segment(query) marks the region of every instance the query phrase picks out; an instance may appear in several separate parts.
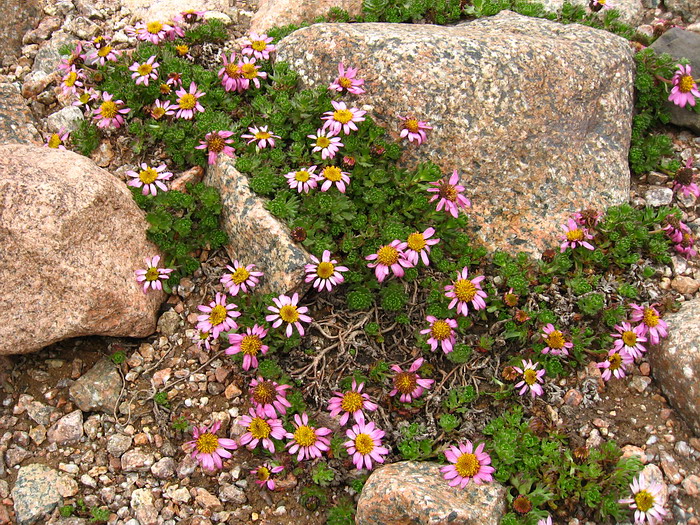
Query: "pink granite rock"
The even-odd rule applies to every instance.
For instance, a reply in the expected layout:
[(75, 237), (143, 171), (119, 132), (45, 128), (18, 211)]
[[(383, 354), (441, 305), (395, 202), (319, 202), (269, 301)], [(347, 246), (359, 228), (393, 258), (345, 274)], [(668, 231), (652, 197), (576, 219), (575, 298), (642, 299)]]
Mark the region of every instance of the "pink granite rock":
[(143, 293), (134, 276), (134, 271), (143, 266), (143, 258), (157, 254), (156, 247), (146, 239), (147, 225), (144, 214), (135, 204), (130, 192), (123, 183), (88, 159), (73, 152), (26, 145), (9, 144), (0, 146), (0, 283), (0, 355), (28, 353), (67, 338), (88, 335), (146, 337), (155, 331), (158, 308), (165, 296), (162, 292)]
[(22, 38), (24, 33), (35, 28), (41, 20), (42, 12), (42, 2), (39, 0), (3, 0), (0, 4), (0, 62), (7, 65), (11, 64), (13, 58), (17, 58), (20, 54), (22, 43)]
[(320, 16), (325, 16), (331, 8), (337, 7), (346, 11), (352, 16), (359, 16), (362, 11), (362, 0), (310, 0), (306, 1), (292, 0), (260, 0), (257, 12), (252, 16), (250, 32), (263, 33), (276, 26), (283, 26), (291, 24), (299, 24), (305, 21), (310, 22)]

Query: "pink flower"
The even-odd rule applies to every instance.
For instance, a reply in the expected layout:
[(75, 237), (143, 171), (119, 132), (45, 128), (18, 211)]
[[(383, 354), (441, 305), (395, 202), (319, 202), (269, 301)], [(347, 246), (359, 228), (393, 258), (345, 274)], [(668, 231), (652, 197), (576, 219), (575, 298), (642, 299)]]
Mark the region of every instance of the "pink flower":
[(669, 215), (666, 219), (667, 223), (662, 229), (665, 231), (667, 236), (675, 243), (680, 243), (684, 238), (684, 236), (693, 234), (688, 226), (673, 215)]
[(588, 240), (593, 239), (586, 228), (579, 225), (575, 220), (570, 218), (568, 220), (566, 225), (561, 225), (565, 233), (561, 239), (564, 241), (561, 246), (561, 253), (565, 252), (567, 248), (575, 249), (578, 246), (582, 246), (589, 250), (594, 250), (594, 246), (587, 242)]
[(617, 502), (623, 504), (628, 504), (630, 509), (634, 510), (635, 525), (643, 524), (647, 522), (651, 525), (655, 525), (662, 522), (667, 512), (664, 508), (664, 501), (661, 495), (663, 488), (662, 483), (648, 481), (641, 472), (632, 482), (630, 486), (631, 494), (632, 498), (622, 499)]
[(142, 195), (156, 195), (158, 190), (164, 191), (168, 191), (168, 188), (163, 181), (169, 180), (174, 175), (170, 172), (167, 172), (165, 162), (156, 168), (152, 168), (145, 163), (141, 163), (141, 169), (138, 173), (131, 170), (127, 171), (126, 175), (132, 179), (126, 185), (139, 188), (143, 188)]
[(314, 139), (312, 152), (321, 152), (322, 159), (330, 158), (334, 158), (340, 147), (345, 145), (341, 142), (341, 138), (331, 133), (327, 134), (325, 130), (321, 129), (317, 129), (316, 135), (311, 134), (306, 137)]
[(672, 79), (673, 86), (670, 93), (668, 100), (681, 107), (684, 108), (686, 104), (695, 105), (695, 97), (700, 97), (700, 92), (696, 83), (691, 74), (691, 65), (676, 64), (678, 69), (675, 73)]
[(418, 264), (419, 255), (426, 267), (429, 266), (429, 260), (428, 255), (431, 249), (430, 247), (440, 242), (439, 238), (430, 239), (435, 232), (435, 228), (429, 227), (423, 233), (415, 232), (409, 235), (407, 241), (407, 248), (405, 251), (405, 256), (414, 266)]
[(596, 227), (600, 220), (602, 216), (602, 212), (597, 211), (593, 209), (587, 209), (580, 211), (573, 214), (573, 218), (579, 226), (583, 226), (591, 229)]
[(366, 111), (355, 108), (348, 109), (344, 102), (330, 101), (335, 110), (326, 112), (322, 118), (325, 122), (322, 129), (329, 129), (333, 135), (339, 135), (342, 130), (346, 135), (350, 134), (351, 130), (358, 131), (356, 124), (365, 120), (364, 116)]
[(275, 138), (281, 138), (270, 131), (268, 131), (268, 126), (261, 126), (259, 129), (254, 126), (248, 128), (249, 134), (243, 134), (240, 138), (249, 139), (247, 145), (257, 141), (256, 147), (262, 149), (269, 145), (270, 149), (275, 147)]
[(331, 417), (337, 417), (342, 411), (343, 413), (340, 419), (339, 424), (343, 427), (347, 422), (351, 414), (356, 422), (360, 422), (363, 418), (364, 414), (363, 410), (372, 411), (377, 410), (377, 405), (371, 402), (368, 394), (362, 392), (365, 383), (357, 384), (353, 378), (351, 389), (342, 393), (338, 391), (334, 392), (335, 396), (330, 399), (327, 408), (330, 412)]
[(542, 351), (543, 354), (551, 353), (553, 355), (563, 355), (568, 356), (569, 354), (568, 349), (573, 348), (573, 343), (565, 340), (564, 334), (560, 331), (555, 329), (554, 325), (550, 323), (543, 328), (542, 337), (547, 345)]
[(515, 389), (520, 389), (519, 394), (521, 396), (525, 394), (529, 390), (532, 397), (534, 398), (543, 394), (542, 386), (537, 383), (543, 383), (543, 378), (546, 372), (545, 369), (537, 370), (538, 363), (522, 360), (523, 367), (512, 367), (515, 371), (522, 375), (522, 380), (515, 384)]
[(205, 11), (200, 11), (192, 9), (186, 10), (181, 12), (177, 18), (185, 21), (186, 22), (191, 24), (195, 22), (200, 18), (204, 17), (206, 13)]
[(544, 519), (540, 519), (537, 524), (538, 525), (553, 525), (551, 515)]
[(101, 128), (106, 128), (111, 127), (118, 128), (125, 123), (122, 115), (127, 113), (131, 110), (123, 106), (124, 102), (121, 100), (112, 101), (113, 96), (107, 92), (102, 92), (102, 102), (98, 109), (94, 110), (93, 119), (97, 121), (97, 126)]
[(145, 63), (141, 64), (134, 62), (128, 69), (134, 73), (130, 77), (136, 80), (136, 85), (142, 84), (148, 87), (149, 83), (149, 80), (156, 80), (158, 77), (158, 71), (159, 63), (155, 62), (156, 56), (152, 55)]
[(60, 72), (64, 73), (68, 73), (77, 64), (85, 60), (85, 56), (83, 53), (82, 42), (78, 42), (73, 50), (70, 55), (66, 58), (62, 58), (57, 68)]
[(630, 318), (633, 323), (641, 322), (640, 326), (643, 326), (643, 335), (648, 336), (651, 344), (658, 344), (661, 338), (667, 337), (668, 333), (668, 324), (660, 318), (659, 313), (653, 306), (644, 307), (634, 304), (629, 304), (633, 311)]
[(251, 55), (258, 59), (270, 60), (270, 53), (276, 51), (276, 46), (270, 44), (274, 40), (266, 34), (251, 33), (249, 37), (242, 42), (244, 48), (240, 51), (244, 55)]
[(306, 274), (305, 282), (309, 282), (313, 281), (313, 287), (320, 291), (326, 288), (329, 292), (335, 286), (345, 281), (341, 273), (348, 271), (347, 267), (337, 265), (337, 261), (331, 258), (331, 254), (329, 250), (324, 250), (321, 260), (312, 255), (310, 256), (313, 263), (305, 265), (305, 270)]
[(333, 166), (326, 166), (317, 177), (319, 182), (323, 181), (321, 188), (321, 192), (326, 192), (335, 184), (336, 188), (342, 193), (345, 193), (346, 187), (350, 182), (349, 173), (342, 171), (339, 167)]
[(424, 358), (418, 358), (405, 373), (398, 365), (392, 365), (391, 369), (396, 373), (393, 379), (393, 389), (389, 395), (393, 397), (398, 393), (400, 402), (409, 403), (421, 396), (425, 390), (429, 389), (435, 380), (421, 378), (416, 372), (420, 369), (424, 361)]
[(431, 334), (427, 342), (430, 345), (433, 352), (440, 346), (445, 354), (452, 352), (456, 340), (455, 333), (457, 326), (457, 321), (453, 319), (439, 319), (429, 314), (426, 319), (430, 324), (429, 328), (420, 331), (421, 334)]
[(641, 344), (646, 342), (648, 338), (644, 337), (645, 329), (643, 324), (633, 328), (629, 322), (624, 322), (614, 327), (618, 333), (611, 333), (611, 337), (616, 338), (613, 348), (619, 351), (624, 350), (634, 359), (640, 358), (647, 350), (645, 346)]
[(291, 386), (285, 384), (281, 385), (273, 381), (265, 379), (259, 376), (251, 381), (249, 389), (250, 399), (254, 406), (260, 407), (268, 417), (275, 418), (277, 414), (282, 415), (286, 414), (286, 409), (291, 407), (290, 402), (286, 399), (287, 391)]
[(262, 340), (267, 334), (267, 330), (263, 327), (256, 324), (251, 328), (247, 328), (246, 333), (242, 334), (233, 333), (228, 335), (229, 342), (231, 346), (224, 351), (228, 355), (234, 355), (238, 353), (243, 353), (243, 369), (247, 371), (251, 368), (258, 368), (258, 362), (257, 357), (259, 353), (265, 355), (270, 347), (263, 344)]
[(440, 469), (450, 486), (464, 488), (472, 481), (477, 485), (486, 482), (490, 482), (493, 478), (491, 474), (496, 470), (490, 466), (491, 458), (487, 453), (483, 452), (484, 444), (480, 444), (474, 449), (472, 442), (468, 440), (464, 443), (460, 443), (459, 446), (451, 446), (445, 452), (445, 457), (452, 465), (444, 466)]
[(459, 176), (456, 169), (448, 180), (444, 179), (429, 184), (434, 187), (426, 189), (431, 193), (436, 193), (428, 202), (433, 202), (439, 199), (436, 209), (436, 211), (440, 211), (444, 208), (446, 212), (457, 218), (460, 209), (466, 210), (471, 204), (470, 200), (462, 194), (465, 190), (464, 186), (458, 184), (459, 180)]
[(484, 275), (478, 276), (470, 280), (468, 278), (468, 268), (464, 267), (461, 272), (458, 272), (457, 279), (450, 285), (444, 287), (446, 297), (452, 299), (449, 305), (449, 308), (457, 307), (457, 313), (467, 317), (468, 313), (468, 303), (471, 302), (474, 309), (478, 310), (486, 308), (486, 304), (484, 300), (488, 295), (481, 288), (480, 282), (486, 279)]
[(280, 440), (284, 438), (286, 434), (280, 419), (268, 417), (263, 409), (259, 407), (249, 409), (249, 415), (245, 415), (241, 416), (239, 425), (244, 426), (248, 431), (241, 436), (239, 441), (241, 445), (247, 445), (248, 450), (252, 450), (261, 442), (264, 449), (273, 454), (275, 453), (275, 447), (271, 437), (275, 439)]
[(283, 322), (287, 323), (286, 334), (288, 338), (292, 336), (293, 330), (295, 326), (300, 336), (304, 336), (304, 329), (301, 322), (312, 323), (312, 318), (306, 315), (308, 311), (308, 307), (297, 307), (299, 297), (295, 292), (291, 298), (285, 295), (281, 295), (273, 300), (276, 306), (268, 306), (268, 310), (274, 313), (266, 316), (266, 321), (273, 322), (273, 328), (279, 327)]
[(242, 75), (238, 83), (238, 90), (243, 91), (249, 89), (252, 81), (256, 88), (260, 88), (261, 83), (259, 79), (267, 79), (267, 73), (259, 70), (259, 69), (254, 58), (246, 57), (241, 61), (239, 61), (238, 66)]
[(208, 306), (204, 305), (198, 306), (198, 310), (204, 314), (198, 316), (198, 321), (196, 328), (204, 331), (211, 332), (213, 338), (217, 339), (220, 333), (231, 330), (235, 330), (238, 326), (234, 319), (242, 314), (236, 311), (237, 305), (230, 303), (227, 304), (227, 298), (225, 294), (217, 293), (214, 300)]
[[(182, 86), (182, 77), (180, 73), (176, 72), (170, 72), (166, 81), (164, 85), (168, 86), (178, 87)], [(163, 86), (161, 86), (161, 93), (168, 94), (170, 91), (163, 93)]]
[(431, 130), (433, 129), (427, 122), (419, 120), (412, 116), (405, 116), (407, 117), (398, 116), (403, 122), (403, 126), (399, 136), (402, 138), (408, 138), (409, 142), (417, 141), (417, 145), (420, 145), (427, 140), (426, 130)]
[(297, 454), (297, 461), (321, 457), (323, 451), (329, 450), (329, 439), (325, 437), (333, 432), (329, 429), (323, 427), (317, 428), (309, 424), (309, 419), (306, 413), (294, 415), (294, 432), (287, 433), (285, 437), (291, 440), (286, 446), (292, 455)]
[(342, 61), (338, 66), (339, 76), (329, 85), (328, 89), (340, 92), (346, 91), (353, 94), (359, 95), (365, 93), (365, 89), (361, 87), (364, 83), (363, 79), (356, 78), (358, 70), (357, 68), (348, 67), (346, 70)]
[(343, 444), (347, 450), (348, 454), (352, 455), (352, 459), (354, 464), (358, 470), (365, 469), (369, 470), (373, 469), (372, 460), (380, 464), (384, 462), (384, 456), (388, 455), (389, 451), (386, 447), (381, 446), (385, 432), (375, 427), (373, 422), (365, 423), (364, 419), (361, 415), (356, 424), (346, 431), (346, 436), (350, 439)]
[(596, 364), (596, 367), (603, 370), (601, 375), (604, 381), (608, 381), (612, 378), (613, 374), (616, 378), (620, 379), (626, 376), (626, 369), (633, 364), (634, 359), (625, 349), (618, 350), (614, 348), (609, 350), (607, 359)]
[(188, 93), (183, 87), (175, 92), (178, 97), (177, 104), (179, 108), (175, 117), (190, 120), (194, 117), (195, 112), (203, 112), (205, 111), (198, 99), (206, 94), (198, 91), (195, 83), (191, 82)]
[(62, 150), (66, 150), (65, 144), (69, 137), (70, 133), (64, 130), (66, 128), (61, 127), (58, 132), (47, 135), (46, 140), (45, 147)]
[(221, 427), (221, 422), (217, 421), (209, 427), (203, 426), (193, 428), (193, 434), (194, 440), (187, 442), (185, 446), (192, 449), (191, 455), (198, 461), (204, 470), (211, 471), (223, 468), (223, 462), (222, 458), (229, 458), (233, 455), (228, 450), (235, 450), (238, 446), (234, 439), (219, 438), (215, 435)]
[(280, 465), (274, 466), (267, 462), (264, 463), (264, 464), (256, 469), (251, 470), (250, 473), (256, 476), (255, 483), (262, 487), (265, 487), (269, 490), (275, 490), (275, 481), (272, 477), (273, 474), (277, 474), (283, 471), (284, 467)]
[(171, 116), (175, 114), (175, 110), (176, 106), (167, 101), (164, 102), (158, 99), (154, 103), (150, 110), (151, 117), (156, 120), (158, 120), (164, 116)]
[(315, 189), (318, 185), (318, 181), (314, 172), (317, 167), (316, 165), (307, 168), (301, 169), (297, 171), (293, 171), (286, 174), (285, 177), (290, 188), (295, 189), (300, 193), (308, 193), (311, 189)]
[(222, 85), (226, 91), (239, 91), (239, 84), (242, 77), (242, 73), (238, 64), (234, 62), (235, 58), (235, 53), (232, 52), (230, 60), (228, 60), (225, 54), (222, 55), (223, 61), (223, 67), (219, 70), (218, 75), (221, 79)]
[(210, 350), (213, 339), (210, 332), (200, 330), (196, 330), (196, 334), (192, 337), (191, 341), (201, 350), (203, 345), (207, 350)]
[(143, 41), (148, 41), (156, 45), (167, 38), (167, 34), (172, 28), (172, 26), (163, 23), (159, 21), (153, 21), (146, 23), (141, 22), (137, 23), (134, 29), (136, 34), (136, 38)]
[(694, 244), (694, 240), (692, 236), (688, 233), (683, 233), (681, 239), (678, 243), (673, 246), (674, 251), (675, 251), (687, 258), (691, 257), (695, 257), (697, 255), (697, 251), (693, 248)]
[(241, 289), (244, 293), (248, 293), (258, 284), (259, 280), (264, 274), (263, 272), (255, 271), (256, 266), (252, 264), (244, 266), (237, 260), (233, 260), (233, 267), (227, 265), (227, 269), (232, 273), (222, 275), (220, 282), (227, 290), (230, 295), (236, 296)]
[(157, 255), (150, 258), (145, 258), (146, 269), (140, 269), (135, 271), (136, 279), (138, 283), (143, 283), (143, 292), (146, 293), (148, 291), (149, 287), (154, 290), (162, 290), (162, 281), (169, 279), (169, 274), (173, 272), (175, 269), (163, 268), (159, 268), (157, 267), (161, 257)]
[[(166, 39), (170, 41), (174, 41), (178, 38), (185, 38), (185, 33), (184, 29), (175, 23), (177, 16), (175, 16), (171, 26), (166, 32)], [(179, 51), (178, 52), (179, 55), (182, 56)]]
[(686, 197), (692, 194), (696, 197), (700, 197), (700, 189), (694, 181), (693, 162), (693, 158), (689, 157), (684, 167), (678, 170), (674, 178), (673, 191), (682, 193)]
[(80, 81), (85, 79), (85, 76), (83, 70), (78, 70), (73, 65), (69, 71), (62, 77), (62, 91), (64, 95), (75, 94), (77, 93), (78, 88), (82, 88), (85, 85)]
[(375, 275), (380, 283), (389, 275), (390, 271), (397, 277), (403, 277), (404, 273), (404, 268), (410, 268), (414, 266), (406, 257), (404, 251), (407, 247), (407, 243), (395, 240), (388, 245), (380, 246), (376, 253), (365, 257), (369, 261), (377, 261), (368, 264), (367, 267), (375, 269)]
[(195, 147), (195, 149), (207, 149), (208, 153), (208, 164), (210, 165), (215, 164), (219, 154), (226, 155), (230, 157), (234, 157), (235, 149), (229, 145), (233, 143), (233, 139), (229, 138), (233, 135), (233, 132), (227, 131), (214, 131), (206, 134), (204, 140), (200, 140), (200, 145)]
[(88, 106), (90, 103), (100, 98), (100, 93), (93, 88), (89, 88), (78, 95), (78, 98), (70, 105), (75, 106), (86, 106), (89, 110)]
[(110, 45), (105, 44), (90, 51), (85, 57), (85, 62), (90, 65), (100, 64), (101, 65), (105, 65), (107, 61), (117, 62), (118, 59), (121, 53), (115, 49)]
[(597, 11), (611, 9), (615, 5), (612, 1), (608, 0), (590, 0), (589, 4), (591, 8), (594, 12), (599, 12)]

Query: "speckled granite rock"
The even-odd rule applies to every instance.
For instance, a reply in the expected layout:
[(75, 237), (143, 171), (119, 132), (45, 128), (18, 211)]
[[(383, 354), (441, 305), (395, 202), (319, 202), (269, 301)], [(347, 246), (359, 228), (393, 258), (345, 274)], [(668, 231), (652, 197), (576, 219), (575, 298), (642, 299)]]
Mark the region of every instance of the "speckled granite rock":
[(41, 138), (36, 128), (34, 119), (18, 89), (14, 84), (8, 83), (0, 83), (0, 144), (9, 143), (24, 143), (28, 144), (37, 143), (41, 143)]
[(36, 27), (40, 22), (42, 15), (42, 2), (39, 0), (3, 0), (0, 4), (0, 59), (2, 63), (8, 65), (20, 55), (22, 44), (22, 38), (24, 33)]
[(220, 191), (223, 205), (223, 225), (229, 237), (229, 244), (225, 247), (232, 260), (238, 259), (242, 264), (255, 264), (257, 268), (265, 273), (257, 290), (262, 293), (271, 293), (278, 294), (305, 290), (309, 287), (304, 282), (304, 265), (311, 262), (308, 253), (291, 239), (288, 228), (271, 215), (264, 207), (264, 200), (256, 196), (250, 188), (247, 178), (235, 169), (235, 160), (224, 157), (208, 169), (203, 183), (215, 187)]
[(89, 371), (72, 384), (69, 390), (70, 398), (80, 410), (85, 412), (94, 411), (103, 411), (110, 414), (115, 410), (115, 406), (119, 398), (123, 382), (113, 362), (107, 359), (101, 359)]
[(59, 473), (53, 469), (41, 464), (32, 464), (20, 468), (18, 472), (17, 477), (12, 493), (12, 497), (18, 525), (31, 525), (37, 523), (46, 523), (45, 518), (59, 505), (62, 500), (57, 487), (59, 479)]
[[(236, 2), (229, 0), (117, 0), (108, 0), (113, 4), (120, 4), (130, 9), (136, 16), (142, 20), (147, 21), (159, 20), (164, 21), (168, 20), (186, 10), (209, 11), (213, 11), (222, 12), (226, 14), (233, 14), (236, 6)], [(105, 4), (105, 0), (101, 1)]]
[(664, 4), (668, 10), (681, 14), (689, 23), (700, 21), (700, 3), (696, 0), (664, 0)]
[(631, 129), (634, 63), (626, 40), (606, 32), (575, 25), (568, 26), (504, 12), (499, 15), (454, 27), (393, 24), (318, 24), (298, 30), (279, 42), (278, 59), (290, 62), (307, 85), (328, 84), (337, 76), (338, 61), (359, 68), (368, 92), (355, 103), (373, 106), (369, 114), (398, 140), (400, 116), (411, 112), (435, 127), (421, 147), (408, 146), (402, 162), (409, 167), (429, 159), (441, 166), (445, 175), (457, 168), (473, 206), (469, 214), (473, 230), (488, 248), (539, 253), (557, 245), (561, 225), (571, 212), (588, 207), (600, 209), (629, 200), (628, 152)]
[(683, 303), (680, 311), (664, 316), (669, 326), (669, 336), (658, 345), (650, 348), (648, 356), (652, 374), (671, 403), (687, 421), (696, 435), (700, 436), (700, 298)]
[[(697, 71), (700, 71), (700, 34), (678, 28), (673, 28), (665, 33), (650, 46), (658, 53), (667, 53), (676, 59), (687, 58), (690, 62), (694, 76), (697, 76)], [(672, 103), (667, 101), (666, 106), (671, 115), (671, 122), (679, 126), (686, 127), (700, 134), (700, 115), (694, 111), (688, 105), (684, 108), (679, 107)]]
[(305, 21), (311, 21), (317, 17), (326, 15), (331, 8), (337, 7), (346, 11), (352, 16), (359, 16), (362, 11), (362, 0), (309, 0), (301, 2), (297, 0), (259, 0), (258, 9), (251, 19), (250, 32), (265, 32), (274, 26), (283, 26), (291, 24), (299, 24)]
[(457, 489), (449, 486), (440, 473), (440, 465), (435, 463), (406, 461), (384, 466), (373, 472), (366, 482), (358, 502), (356, 520), (356, 525), (395, 525), (428, 524), (497, 525), (505, 512), (505, 489), (498, 483), (475, 485), (470, 483), (465, 489)]
[(86, 335), (146, 337), (155, 331), (158, 309), (165, 295), (161, 292), (144, 294), (134, 277), (134, 271), (143, 266), (143, 258), (157, 254), (156, 247), (146, 239), (147, 224), (143, 213), (133, 201), (131, 194), (123, 183), (88, 159), (73, 152), (26, 145), (2, 145), (0, 149), (0, 297), (0, 354), (28, 353), (63, 339)]

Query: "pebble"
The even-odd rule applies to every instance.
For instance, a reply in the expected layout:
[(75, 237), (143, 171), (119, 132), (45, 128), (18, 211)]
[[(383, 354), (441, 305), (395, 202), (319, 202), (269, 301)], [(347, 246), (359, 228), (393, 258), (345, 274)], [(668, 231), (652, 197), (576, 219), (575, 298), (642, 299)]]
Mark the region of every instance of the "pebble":
[(72, 478), (68, 476), (64, 475), (59, 477), (58, 481), (56, 484), (56, 488), (62, 497), (67, 498), (75, 496), (79, 491), (79, 487), (77, 482)]
[(627, 445), (621, 448), (623, 458), (631, 457), (635, 456), (639, 458), (643, 465), (646, 463), (646, 455), (643, 449), (639, 447), (632, 445)]
[(226, 399), (231, 400), (237, 398), (241, 395), (241, 391), (235, 384), (231, 383), (226, 388), (224, 392)]
[(677, 461), (667, 452), (663, 451), (660, 454), (661, 461), (660, 463), (663, 471), (669, 481), (675, 485), (680, 484), (683, 478), (678, 469)]
[(113, 456), (119, 458), (131, 447), (132, 443), (132, 437), (122, 434), (115, 434), (110, 436), (107, 442), (107, 451)]
[(136, 518), (140, 525), (156, 525), (158, 522), (158, 511), (155, 509), (153, 496), (150, 489), (146, 488), (134, 490), (131, 496), (130, 506), (135, 512)]
[(215, 512), (218, 511), (223, 510), (223, 506), (220, 500), (205, 489), (203, 488), (196, 488), (195, 502), (203, 508), (211, 510)]
[(652, 382), (651, 378), (642, 376), (634, 376), (629, 383), (630, 388), (632, 388), (640, 393), (644, 392), (651, 383)]
[(682, 483), (683, 488), (689, 496), (696, 496), (700, 495), (700, 477), (694, 474), (685, 478)]
[(49, 429), (47, 433), (47, 438), (50, 443), (56, 443), (60, 445), (76, 442), (80, 440), (83, 436), (83, 414), (81, 410), (76, 410), (61, 418), (53, 425)]
[(151, 472), (156, 478), (163, 479), (167, 479), (172, 478), (175, 474), (177, 464), (173, 458), (169, 457), (164, 457), (155, 463), (151, 468)]
[(649, 206), (657, 207), (669, 205), (673, 199), (673, 190), (669, 188), (656, 186), (658, 187), (653, 187), (646, 191), (644, 195), (644, 199)]
[(247, 499), (244, 491), (234, 485), (223, 485), (219, 491), (219, 496), (222, 502), (230, 502), (239, 505), (246, 503)]
[(124, 453), (121, 457), (121, 466), (123, 471), (128, 472), (136, 472), (134, 471), (144, 472), (150, 469), (154, 462), (154, 458), (153, 454), (147, 453), (139, 448), (135, 448)]
[(188, 503), (191, 498), (190, 492), (184, 487), (180, 487), (177, 485), (172, 485), (167, 487), (165, 492), (168, 497), (172, 500), (178, 503)]
[(639, 367), (640, 373), (644, 376), (649, 376), (651, 371), (651, 368), (648, 362), (644, 362), (639, 365)]
[(683, 294), (693, 294), (699, 290), (700, 286), (700, 282), (690, 277), (684, 276), (676, 276), (671, 282), (671, 288), (676, 291)]

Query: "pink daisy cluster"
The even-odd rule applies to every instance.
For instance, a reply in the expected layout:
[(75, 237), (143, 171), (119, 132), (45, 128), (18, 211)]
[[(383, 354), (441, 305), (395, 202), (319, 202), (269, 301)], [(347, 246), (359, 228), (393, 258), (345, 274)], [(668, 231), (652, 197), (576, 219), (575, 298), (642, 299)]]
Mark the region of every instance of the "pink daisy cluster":
[(126, 175), (132, 179), (127, 182), (127, 185), (138, 188), (142, 188), (142, 194), (155, 196), (159, 190), (164, 192), (169, 190), (164, 182), (174, 177), (171, 172), (166, 171), (167, 167), (164, 162), (157, 167), (152, 167), (145, 163), (141, 163), (141, 168), (138, 172), (131, 170), (127, 171)]
[(207, 150), (207, 160), (209, 165), (215, 164), (219, 154), (225, 155), (230, 157), (234, 157), (235, 149), (229, 145), (233, 143), (232, 135), (233, 137), (233, 132), (229, 131), (213, 131), (206, 134), (204, 139), (200, 141), (200, 145), (196, 146), (195, 149)]
[(544, 369), (537, 369), (540, 363), (534, 363), (531, 361), (522, 360), (522, 367), (512, 367), (521, 376), (521, 380), (515, 384), (515, 389), (519, 389), (518, 394), (522, 396), (529, 391), (531, 396), (534, 398), (542, 395), (544, 391), (542, 387), (539, 383), (543, 383), (543, 378), (546, 372)]
[(694, 246), (695, 241), (692, 235), (692, 232), (688, 225), (679, 220), (674, 216), (670, 215), (665, 219), (667, 223), (663, 228), (668, 238), (674, 243), (673, 250), (687, 258), (694, 257), (698, 254)]
[(485, 309), (486, 305), (485, 300), (487, 296), (486, 292), (481, 289), (481, 283), (485, 278), (484, 274), (471, 279), (468, 278), (468, 268), (464, 267), (457, 275), (457, 279), (444, 288), (446, 297), (452, 300), (449, 305), (450, 310), (456, 306), (459, 315), (467, 316), (469, 311), (469, 303), (471, 303), (473, 309), (478, 310)]
[(204, 470), (211, 471), (219, 470), (223, 468), (223, 459), (231, 458), (232, 454), (228, 451), (237, 449), (238, 445), (235, 440), (224, 438), (220, 438), (216, 435), (221, 426), (221, 422), (217, 421), (209, 427), (205, 426), (197, 427), (193, 427), (193, 440), (185, 443), (185, 447), (191, 449), (191, 456), (197, 460)]
[(366, 261), (371, 261), (367, 266), (374, 269), (378, 281), (382, 282), (390, 273), (397, 277), (403, 277), (405, 268), (411, 268), (418, 265), (419, 260), (426, 266), (430, 265), (429, 255), (433, 246), (440, 242), (440, 238), (434, 238), (435, 229), (430, 227), (422, 232), (416, 232), (409, 234), (406, 242), (396, 239), (386, 245), (380, 246), (376, 252), (365, 257)]
[(311, 254), (312, 263), (305, 265), (306, 278), (305, 282), (313, 282), (312, 286), (321, 292), (324, 288), (328, 291), (331, 291), (333, 287), (344, 282), (343, 273), (350, 270), (346, 267), (338, 264), (337, 260), (331, 258), (331, 252), (328, 250), (324, 250), (321, 260)]
[(61, 127), (58, 132), (50, 134), (46, 136), (46, 141), (44, 146), (49, 148), (62, 150), (66, 150), (65, 144), (66, 144), (69, 138), (70, 133), (65, 130), (65, 128)]
[(226, 91), (234, 91), (241, 93), (253, 87), (257, 88), (261, 88), (261, 80), (267, 79), (267, 73), (260, 68), (255, 57), (243, 56), (237, 62), (235, 54), (232, 52), (229, 59), (224, 53), (222, 56), (223, 67), (218, 72), (222, 85)]

